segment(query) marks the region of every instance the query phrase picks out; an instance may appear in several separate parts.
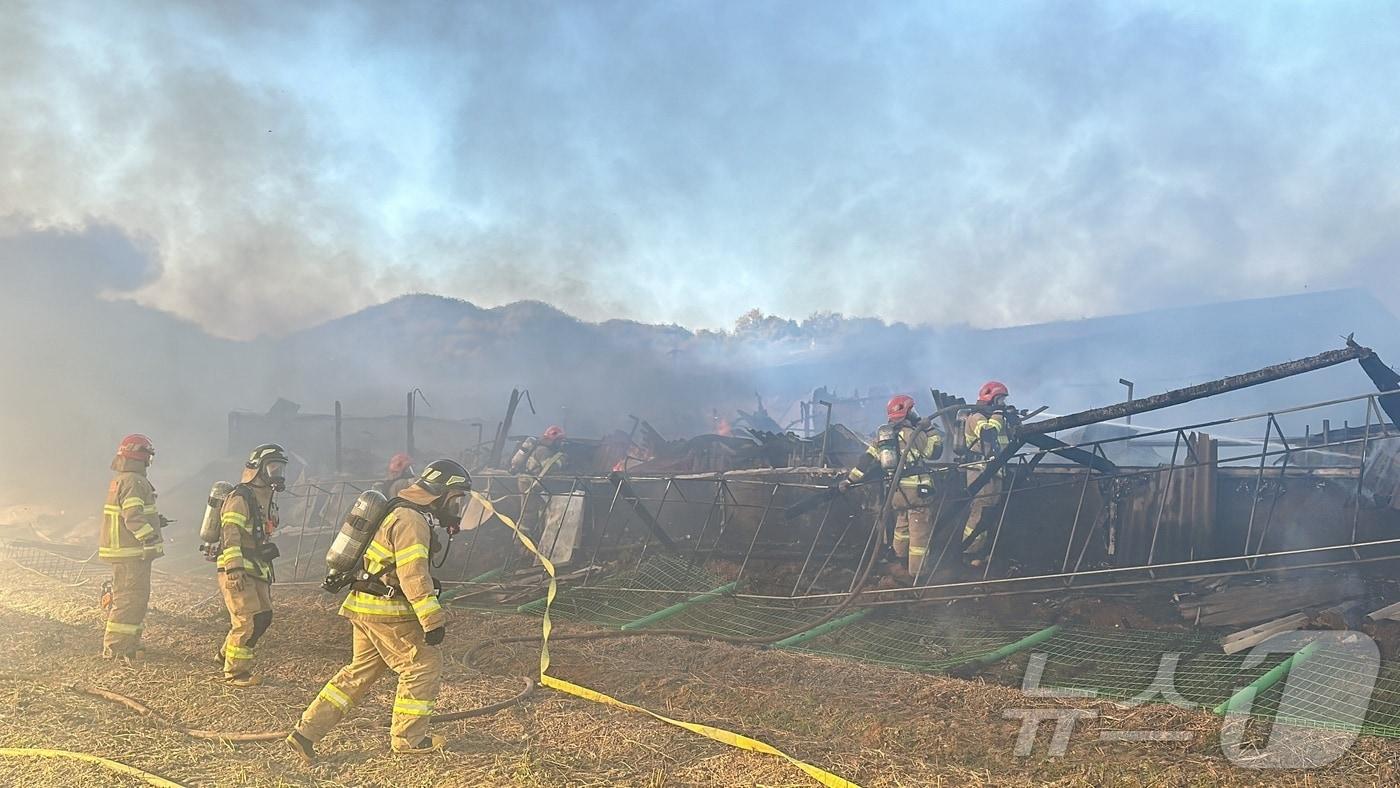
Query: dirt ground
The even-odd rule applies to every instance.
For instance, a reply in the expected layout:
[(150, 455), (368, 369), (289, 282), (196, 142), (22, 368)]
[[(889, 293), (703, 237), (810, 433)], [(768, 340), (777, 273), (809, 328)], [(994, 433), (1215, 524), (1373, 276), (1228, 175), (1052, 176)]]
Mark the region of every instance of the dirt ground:
[[(335, 600), (311, 587), (278, 588), (276, 619), (258, 654), (268, 683), (238, 691), (221, 684), (213, 654), (227, 624), (211, 578), (158, 577), (147, 633), (147, 659), (131, 669), (98, 658), (102, 616), (96, 605), (96, 580), (73, 588), (5, 564), (0, 584), (0, 747), (54, 747), (116, 759), (190, 786), (809, 786), (817, 784), (780, 758), (743, 752), (647, 717), (546, 690), (493, 716), (442, 725), (449, 748), (433, 756), (391, 756), (386, 731), (394, 683), (385, 679), (351, 718), (321, 743), (322, 762), (310, 770), (300, 766), (280, 742), (232, 745), (193, 739), (112, 703), (63, 687), (78, 681), (127, 694), (188, 727), (236, 731), (285, 730), (348, 655), (349, 625), (333, 614)], [(1016, 689), (784, 652), (663, 638), (555, 644), (553, 674), (676, 718), (708, 723), (760, 738), (792, 755), (870, 788), (959, 785), (1162, 786), (1395, 784), (1400, 743), (1363, 737), (1340, 759), (1320, 770), (1285, 772), (1235, 768), (1221, 756), (1218, 718), (1165, 706), (1125, 709), (1104, 703), (1026, 698)], [(538, 658), (535, 646), (495, 647), (468, 667), (460, 658), (483, 638), (538, 633), (538, 619), (455, 611), (445, 645), (450, 655), (440, 710), (467, 709), (509, 697)], [(85, 764), (0, 757), (0, 785), (124, 786), (141, 784)], [(1044, 725), (1030, 757), (1013, 754), (1021, 721), (1004, 717), (1005, 709), (1079, 706), (1099, 714), (1079, 724), (1063, 757), (1047, 756), (1053, 723)], [(1143, 729), (1189, 731), (1189, 742), (1101, 742), (1100, 732)]]

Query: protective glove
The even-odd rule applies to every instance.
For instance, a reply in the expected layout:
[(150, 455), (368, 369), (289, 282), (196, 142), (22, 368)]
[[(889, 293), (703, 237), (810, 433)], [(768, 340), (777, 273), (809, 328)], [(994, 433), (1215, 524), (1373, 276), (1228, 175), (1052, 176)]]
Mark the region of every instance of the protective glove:
[(985, 457), (994, 457), (999, 453), (1000, 449), (998, 441), (997, 431), (993, 429), (982, 430), (980, 436), (981, 446)]
[(440, 626), (425, 633), (425, 639), (427, 644), (433, 646), (437, 646), (441, 644), (445, 637), (445, 626)]
[(244, 579), (245, 571), (242, 569), (234, 569), (226, 572), (227, 585), (232, 592), (242, 592), (244, 587)]
[(848, 492), (852, 485), (851, 481), (848, 479), (843, 479), (838, 482), (837, 489), (839, 493), (844, 494)]

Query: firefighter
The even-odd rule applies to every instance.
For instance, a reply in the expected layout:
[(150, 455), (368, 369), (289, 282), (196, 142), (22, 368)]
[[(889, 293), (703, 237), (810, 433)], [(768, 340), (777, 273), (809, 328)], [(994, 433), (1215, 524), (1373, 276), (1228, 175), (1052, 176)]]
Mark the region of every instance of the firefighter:
[(285, 489), (288, 458), (284, 449), (276, 444), (264, 444), (254, 449), (245, 465), (241, 480), (226, 497), (220, 512), (221, 538), (217, 561), (219, 583), (232, 625), (220, 650), (226, 683), (240, 687), (257, 686), (262, 680), (251, 672), (256, 644), (269, 628), (273, 617), (271, 587), (274, 580), (273, 560), (278, 556), (277, 546), (270, 539), (278, 520), (274, 493)]
[(152, 561), (164, 555), (162, 535), (163, 518), (157, 512), (155, 491), (147, 475), (155, 453), (151, 439), (142, 434), (131, 434), (122, 439), (110, 467), (115, 473), (108, 488), (99, 538), (98, 558), (112, 565), (111, 595), (102, 648), (102, 656), (128, 662), (136, 656), (150, 596)]
[(902, 453), (904, 460), (893, 498), (896, 522), (893, 538), (893, 552), (900, 559), (907, 559), (907, 571), (911, 577), (918, 577), (928, 550), (932, 532), (933, 479), (930, 464), (941, 456), (943, 445), (942, 437), (929, 421), (921, 420), (914, 411), (915, 402), (909, 395), (896, 395), (889, 400), (886, 411), (888, 423), (877, 430), (876, 441), (838, 486), (844, 493), (852, 484), (894, 472)]
[(457, 462), (445, 459), (432, 462), (400, 496), (401, 502), (384, 517), (365, 551), (362, 563), (367, 579), (355, 581), (339, 612), (352, 623), (352, 655), (350, 663), (337, 672), (312, 701), (286, 742), (308, 766), (316, 761), (314, 747), (387, 669), (399, 674), (390, 732), (391, 750), (397, 753), (428, 753), (442, 748), (445, 739), (426, 732), (439, 690), (442, 659), (438, 648), (445, 636), (446, 615), (437, 598), (439, 585), (431, 575), (432, 527), (437, 524), (452, 533), (459, 525), (471, 485), (469, 473)]
[[(1015, 426), (1017, 411), (1006, 403), (1010, 393), (1003, 383), (994, 380), (987, 382), (980, 388), (976, 405), (962, 417), (963, 459), (971, 462), (966, 469), (966, 481), (970, 485), (986, 467), (986, 462), (1009, 445), (1009, 431)], [(996, 512), (1000, 505), (1003, 486), (1001, 474), (994, 475), (970, 502), (963, 534), (964, 541), (969, 538), (982, 522), (988, 512)], [(967, 548), (971, 566), (982, 566), (983, 560), (980, 555), (987, 545), (987, 529)]]
[(517, 474), (517, 482), (521, 497), (521, 510), (520, 525), (536, 534), (540, 532), (539, 528), (529, 529), (536, 519), (541, 519), (547, 494), (541, 479), (560, 466), (566, 458), (562, 448), (566, 432), (560, 427), (554, 424), (545, 430), (538, 439), (530, 437), (521, 442), (510, 462), (510, 472)]
[(401, 452), (394, 454), (388, 464), (386, 478), (374, 486), (388, 498), (393, 499), (404, 489), (413, 483), (417, 475), (412, 466), (412, 459), (408, 454)]

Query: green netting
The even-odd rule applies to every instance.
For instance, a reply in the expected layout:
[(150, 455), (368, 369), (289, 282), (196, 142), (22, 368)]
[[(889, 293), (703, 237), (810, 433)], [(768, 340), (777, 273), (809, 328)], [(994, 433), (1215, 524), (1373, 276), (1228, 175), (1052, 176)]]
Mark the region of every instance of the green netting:
[[(615, 574), (590, 586), (574, 588), (560, 594), (551, 608), (551, 616), (558, 621), (580, 621), (608, 627), (619, 627), (693, 595), (719, 588), (725, 581), (699, 567), (671, 557), (654, 557), (634, 570)], [(728, 637), (757, 637), (794, 630), (818, 619), (824, 611), (777, 606), (764, 606), (723, 597), (707, 603), (694, 606), (658, 624), (657, 628), (690, 630)], [(643, 593), (647, 590), (688, 592), (684, 594)]]
[[(1111, 631), (1066, 626), (1035, 645), (986, 668), (986, 676), (1019, 686), (1033, 658), (1040, 669), (1039, 688), (1090, 691), (1094, 696), (1129, 703), (1172, 703), (1189, 708), (1214, 709), (1289, 657), (1287, 653), (1271, 654), (1256, 663), (1246, 653), (1223, 655), (1217, 637), (1202, 633), (1141, 630)], [(947, 608), (928, 606), (915, 609), (879, 608), (852, 622), (796, 646), (794, 650), (928, 672), (945, 672), (1044, 630), (1044, 623), (1001, 624), (954, 614)], [(1308, 727), (1345, 729), (1364, 710), (1363, 734), (1400, 738), (1400, 662), (1384, 662), (1370, 697), (1355, 697), (1354, 686), (1369, 678), (1365, 659), (1323, 651), (1313, 658), (1308, 670), (1297, 670), (1253, 698), (1250, 715)], [(719, 588), (726, 580), (673, 557), (653, 557), (635, 569), (562, 592), (550, 611), (556, 619), (616, 628), (697, 594)], [(814, 624), (827, 610), (769, 605), (727, 596), (692, 606), (654, 626), (659, 629), (681, 629), (735, 637), (776, 636)], [(1286, 686), (1294, 702), (1292, 715), (1276, 715)]]
[(1400, 663), (1391, 662), (1383, 664), (1376, 680), (1376, 690), (1368, 697), (1357, 697), (1352, 688), (1367, 681), (1372, 668), (1360, 659), (1337, 653), (1321, 653), (1310, 660), (1310, 670), (1295, 670), (1290, 673), (1287, 690), (1294, 698), (1294, 714), (1279, 713), (1280, 702), (1285, 691), (1285, 684), (1276, 685), (1255, 698), (1251, 714), (1302, 726), (1349, 730), (1355, 717), (1364, 713), (1363, 733), (1400, 739)]
[(590, 586), (573, 588), (559, 595), (551, 608), (551, 616), (557, 621), (582, 621), (608, 627), (618, 627), (685, 598), (682, 594), (643, 593), (642, 591), (682, 591), (699, 593), (723, 584), (701, 568), (672, 558), (657, 557), (648, 560), (636, 569), (611, 575)]
[(1034, 625), (1017, 627), (976, 627), (959, 618), (920, 617), (903, 614), (878, 613), (795, 648), (803, 651), (851, 658), (867, 662), (937, 672), (965, 662), (1028, 636), (1043, 627)]
[(1286, 658), (1286, 654), (1272, 655), (1257, 667), (1245, 669), (1246, 654), (1224, 655), (1216, 639), (1200, 635), (1140, 630), (1117, 632), (1070, 629), (1038, 646), (1036, 652), (1045, 655), (1046, 664), (1041, 683), (1046, 686), (1095, 691), (1098, 695), (1124, 700), (1152, 698), (1213, 708), (1244, 685), (1258, 678)]

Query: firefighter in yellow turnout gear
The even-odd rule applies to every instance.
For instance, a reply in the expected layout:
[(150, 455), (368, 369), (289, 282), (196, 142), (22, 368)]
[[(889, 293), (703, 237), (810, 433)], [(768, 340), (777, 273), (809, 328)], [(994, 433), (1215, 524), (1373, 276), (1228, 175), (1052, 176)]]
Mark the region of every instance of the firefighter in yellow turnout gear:
[(896, 518), (892, 547), (896, 557), (907, 559), (909, 575), (917, 577), (927, 554), (933, 527), (931, 506), (933, 502), (933, 478), (928, 464), (941, 457), (943, 445), (941, 434), (929, 423), (921, 420), (914, 412), (914, 400), (906, 394), (892, 397), (887, 406), (888, 423), (877, 431), (877, 439), (839, 486), (844, 491), (852, 484), (887, 473), (893, 473), (902, 453), (904, 460), (892, 502)]
[(129, 660), (136, 655), (150, 598), (152, 561), (164, 555), (161, 530), (162, 523), (155, 504), (156, 494), (146, 472), (156, 451), (146, 435), (132, 434), (122, 440), (111, 466), (115, 474), (109, 485), (104, 508), (98, 553), (99, 559), (113, 566), (111, 605), (105, 627), (102, 650), (103, 657)]
[(521, 494), (521, 507), (520, 526), (537, 535), (543, 532), (543, 518), (548, 494), (543, 487), (542, 478), (561, 467), (566, 458), (562, 448), (566, 432), (556, 424), (546, 429), (538, 439), (530, 437), (521, 442), (511, 460), (509, 470), (517, 475), (518, 488)]
[(452, 532), (458, 526), (472, 482), (466, 470), (453, 460), (439, 460), (427, 466), (417, 480), (398, 495), (402, 502), (385, 516), (366, 547), (362, 561), (365, 579), (355, 581), (339, 612), (350, 621), (352, 630), (352, 659), (320, 690), (286, 742), (307, 765), (315, 761), (314, 747), (388, 669), (399, 675), (390, 731), (391, 749), (397, 753), (426, 753), (442, 748), (444, 739), (426, 732), (440, 688), (442, 659), (438, 648), (445, 636), (446, 615), (438, 600), (438, 585), (431, 576), (432, 521)]
[[(977, 405), (963, 417), (963, 445), (965, 449), (964, 460), (979, 460), (968, 466), (965, 479), (970, 486), (986, 466), (985, 461), (995, 456), (1009, 445), (1009, 432), (1015, 421), (1015, 409), (1007, 405), (1009, 391), (1005, 385), (997, 381), (989, 381), (980, 388)], [(1002, 503), (1003, 477), (999, 474), (993, 476), (970, 502), (962, 539), (968, 539), (989, 513), (995, 518)], [(972, 566), (979, 566), (983, 563), (979, 555), (986, 549), (988, 531), (984, 530), (967, 549)]]
[(273, 617), (271, 587), (274, 580), (273, 562), (278, 551), (269, 538), (277, 523), (277, 511), (273, 497), (275, 492), (285, 489), (285, 471), (288, 460), (284, 449), (276, 444), (265, 444), (254, 449), (245, 466), (240, 483), (226, 497), (220, 512), (221, 538), (217, 557), (218, 581), (232, 624), (220, 650), (223, 659), (225, 680), (235, 686), (254, 686), (262, 682), (252, 671), (256, 644), (270, 626)]

